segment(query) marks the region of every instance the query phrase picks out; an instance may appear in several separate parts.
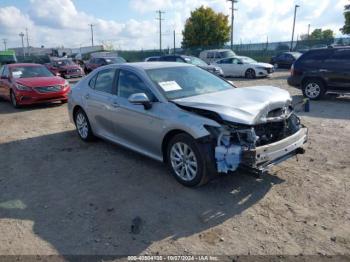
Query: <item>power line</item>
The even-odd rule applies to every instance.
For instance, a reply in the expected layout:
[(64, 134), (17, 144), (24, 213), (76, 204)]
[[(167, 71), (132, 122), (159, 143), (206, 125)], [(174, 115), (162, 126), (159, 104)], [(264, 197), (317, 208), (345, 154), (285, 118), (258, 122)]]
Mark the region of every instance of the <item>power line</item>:
[(162, 19), (162, 14), (163, 14), (166, 12), (159, 10), (157, 11), (155, 12), (157, 12), (159, 17), (156, 19), (159, 20), (159, 43), (160, 53), (162, 53), (162, 21), (165, 19)]
[(235, 9), (235, 3), (238, 3), (238, 0), (226, 0), (230, 2), (231, 2), (231, 29), (231, 50), (233, 50), (233, 38), (234, 22), (234, 12), (238, 10), (239, 9)]
[(91, 40), (92, 48), (94, 45), (94, 34), (93, 29), (94, 25), (93, 24), (89, 24), (89, 25), (91, 29)]
[(7, 48), (7, 39), (3, 39), (4, 49), (6, 52)]

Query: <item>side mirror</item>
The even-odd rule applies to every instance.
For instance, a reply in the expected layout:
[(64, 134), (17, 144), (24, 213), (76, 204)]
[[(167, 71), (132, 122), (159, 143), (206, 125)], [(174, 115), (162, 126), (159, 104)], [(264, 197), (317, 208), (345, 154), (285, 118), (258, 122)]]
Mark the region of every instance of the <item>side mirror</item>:
[(136, 105), (143, 105), (146, 110), (147, 110), (151, 109), (152, 105), (151, 101), (149, 99), (145, 93), (134, 93), (136, 94), (132, 94), (128, 99), (129, 102)]
[(238, 63), (236, 64), (243, 65), (243, 62), (242, 61), (238, 61)]

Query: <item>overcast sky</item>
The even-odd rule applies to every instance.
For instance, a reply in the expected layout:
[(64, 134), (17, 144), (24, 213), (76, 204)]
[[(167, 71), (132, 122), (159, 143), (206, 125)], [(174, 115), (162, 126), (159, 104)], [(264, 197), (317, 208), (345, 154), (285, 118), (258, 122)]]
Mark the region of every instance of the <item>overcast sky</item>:
[[(103, 42), (110, 43), (116, 48), (129, 49), (148, 49), (158, 48), (159, 42), (159, 33), (156, 10), (160, 9), (164, 11), (163, 42), (164, 47), (173, 46), (173, 30), (176, 30), (177, 43), (178, 47), (181, 42), (183, 26), (191, 11), (202, 5), (211, 7), (216, 11), (230, 14), (230, 4), (225, 0), (0, 0), (0, 40), (7, 38), (9, 47), (17, 47), (21, 45), (19, 33), (24, 32), (27, 26), (29, 33), (31, 46), (58, 47), (56, 46), (75, 47), (90, 45), (91, 40), (89, 24), (95, 24), (95, 45)], [(296, 35), (306, 33), (308, 24), (311, 24), (311, 29), (318, 28), (331, 28), (340, 36), (339, 28), (343, 26), (343, 11), (344, 5), (350, 2), (346, 0), (240, 0), (237, 6), (238, 10), (235, 17), (234, 42), (239, 43), (242, 39), (243, 43), (266, 41), (267, 35), (270, 42), (287, 40), (291, 39), (291, 30), (293, 19), (294, 5), (299, 3), (296, 31)], [(0, 50), (4, 48), (0, 42)]]

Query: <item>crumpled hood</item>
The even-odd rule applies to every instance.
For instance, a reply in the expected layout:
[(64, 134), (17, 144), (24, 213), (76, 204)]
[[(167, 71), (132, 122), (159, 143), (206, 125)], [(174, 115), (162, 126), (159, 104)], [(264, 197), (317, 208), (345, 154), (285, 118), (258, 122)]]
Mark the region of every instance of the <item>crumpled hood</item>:
[(266, 121), (267, 114), (271, 111), (278, 108), (283, 108), (291, 104), (292, 98), (288, 92), (279, 88), (271, 86), (253, 86), (255, 87), (239, 88), (233, 88), (228, 90), (179, 99), (174, 100), (175, 103), (183, 106), (206, 110), (214, 112), (220, 115), (222, 119), (230, 122), (248, 125), (254, 125), (267, 122)]

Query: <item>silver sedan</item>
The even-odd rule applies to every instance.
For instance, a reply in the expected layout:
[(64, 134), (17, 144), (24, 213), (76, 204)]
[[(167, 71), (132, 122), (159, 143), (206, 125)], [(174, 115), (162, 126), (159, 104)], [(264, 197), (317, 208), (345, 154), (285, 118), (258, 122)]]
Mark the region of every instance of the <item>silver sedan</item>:
[(268, 167), (303, 151), (302, 146), (307, 140), (307, 130), (300, 122), (299, 118), (294, 114), (289, 93), (276, 87), (253, 87), (241, 89), (235, 87), (230, 83), (200, 68), (182, 63), (145, 63), (117, 64), (99, 68), (79, 82), (71, 91), (68, 104), (71, 121), (76, 125), (78, 134), (83, 141), (91, 141), (95, 136), (108, 140), (155, 159), (167, 163), (175, 178), (185, 186), (196, 186), (204, 184), (217, 174), (231, 172), (243, 168), (259, 173), (265, 172)]

